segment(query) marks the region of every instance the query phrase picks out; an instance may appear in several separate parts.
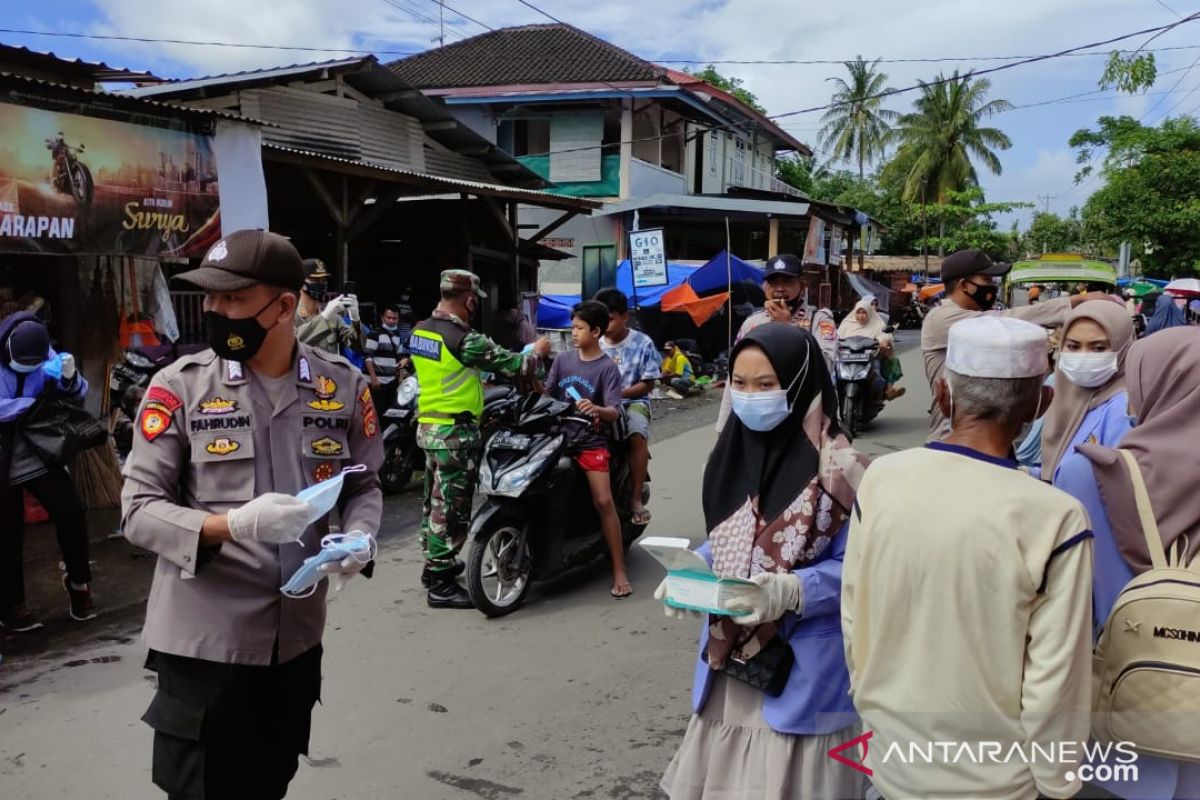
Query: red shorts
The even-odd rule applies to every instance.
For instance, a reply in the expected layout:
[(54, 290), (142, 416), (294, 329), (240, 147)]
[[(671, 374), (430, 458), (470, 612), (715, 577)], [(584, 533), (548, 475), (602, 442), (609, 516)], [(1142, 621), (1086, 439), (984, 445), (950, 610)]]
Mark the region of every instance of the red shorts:
[(610, 471), (610, 451), (606, 448), (598, 448), (582, 451), (575, 456), (576, 463), (586, 472), (597, 472), (606, 473)]

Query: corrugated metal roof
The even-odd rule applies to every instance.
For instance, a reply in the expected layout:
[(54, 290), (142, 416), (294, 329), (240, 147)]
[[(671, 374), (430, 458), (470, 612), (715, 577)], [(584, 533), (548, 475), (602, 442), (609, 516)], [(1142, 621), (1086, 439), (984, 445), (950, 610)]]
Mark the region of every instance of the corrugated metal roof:
[(663, 69), (591, 34), (569, 25), (556, 23), (513, 27), (497, 30), (389, 63), (388, 67), (411, 84), (420, 88), (499, 85), (529, 83), (566, 83), (592, 81), (627, 81), (656, 80), (663, 74)]
[(649, 197), (607, 204), (595, 216), (603, 216), (650, 208), (680, 208), (735, 213), (755, 213), (783, 217), (804, 217), (809, 214), (810, 204), (806, 202), (756, 200), (717, 196), (656, 194)]
[(568, 209), (585, 212), (600, 208), (601, 204), (593, 201), (536, 190), (521, 189), (502, 185), (444, 177), (417, 171), (385, 166), (370, 162), (337, 157), (270, 143), (263, 143), (264, 150), (290, 154), (309, 160), (334, 163), (356, 167), (377, 173), (382, 177), (389, 174), (408, 178), (410, 182), (418, 185), (423, 184), (432, 189), (431, 194), (462, 192), (510, 198), (542, 206)]
[(160, 80), (152, 73), (111, 66), (103, 62), (90, 62), (79, 59), (68, 59), (58, 56), (54, 53), (33, 50), (27, 47), (10, 45), (0, 43), (0, 58), (23, 60), (32, 65), (43, 65), (51, 69), (73, 69), (82, 74), (86, 74), (96, 82), (136, 81), (141, 80)]
[(254, 82), (296, 76), (322, 70), (357, 67), (374, 57), (358, 57), (305, 63), (286, 66), (167, 81), (156, 85), (124, 90), (122, 93), (132, 97), (152, 97), (157, 95), (174, 94), (216, 86), (225, 88), (243, 81)]
[(153, 110), (191, 117), (220, 118), (263, 126), (274, 127), (271, 123), (226, 111), (191, 107), (146, 99), (131, 97), (121, 93), (91, 91), (68, 85), (46, 81), (6, 72), (0, 72), (0, 81), (14, 82), (31, 87), (38, 87), (88, 100), (111, 103), (126, 110), (147, 112)]

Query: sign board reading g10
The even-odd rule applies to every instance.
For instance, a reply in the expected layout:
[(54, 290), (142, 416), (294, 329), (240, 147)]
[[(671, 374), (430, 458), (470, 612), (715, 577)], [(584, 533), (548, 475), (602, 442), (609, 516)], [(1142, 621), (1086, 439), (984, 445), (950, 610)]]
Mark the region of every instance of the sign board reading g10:
[(665, 286), (669, 283), (665, 253), (663, 228), (634, 231), (630, 233), (630, 257), (634, 288)]

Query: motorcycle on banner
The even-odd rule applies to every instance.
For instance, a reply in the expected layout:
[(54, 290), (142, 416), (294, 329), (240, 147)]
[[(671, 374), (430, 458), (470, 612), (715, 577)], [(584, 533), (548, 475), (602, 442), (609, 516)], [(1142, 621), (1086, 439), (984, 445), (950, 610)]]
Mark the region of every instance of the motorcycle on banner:
[(89, 167), (80, 160), (77, 153), (82, 154), (86, 148), (82, 143), (76, 148), (71, 148), (65, 141), (64, 134), (60, 131), (56, 137), (47, 138), (45, 142), (47, 149), (51, 151), (53, 162), (51, 182), (55, 189), (64, 194), (72, 196), (81, 205), (91, 204), (94, 194), (94, 182)]

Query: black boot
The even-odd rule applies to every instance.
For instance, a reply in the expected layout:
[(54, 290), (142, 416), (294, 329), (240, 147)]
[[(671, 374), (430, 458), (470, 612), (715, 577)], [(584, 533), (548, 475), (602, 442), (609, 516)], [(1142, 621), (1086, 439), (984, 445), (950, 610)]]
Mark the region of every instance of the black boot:
[[(456, 559), (453, 567), (443, 572), (442, 575), (452, 578), (456, 578), (465, 571), (466, 565), (464, 561), (460, 559)], [(427, 564), (423, 569), (421, 575), (421, 583), (423, 587), (427, 588), (431, 587), (432, 577), (433, 574)]]
[(439, 573), (434, 576), (434, 581), (428, 590), (427, 597), (428, 605), (432, 608), (469, 609), (474, 607), (467, 591), (452, 578), (445, 578)]

